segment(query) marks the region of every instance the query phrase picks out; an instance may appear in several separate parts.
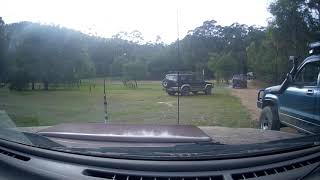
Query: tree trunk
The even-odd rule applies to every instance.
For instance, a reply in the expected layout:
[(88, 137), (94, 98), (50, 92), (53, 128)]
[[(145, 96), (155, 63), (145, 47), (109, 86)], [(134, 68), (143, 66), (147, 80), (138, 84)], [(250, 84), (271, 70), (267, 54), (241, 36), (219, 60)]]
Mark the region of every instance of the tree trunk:
[(32, 82), (32, 90), (35, 90), (35, 82)]

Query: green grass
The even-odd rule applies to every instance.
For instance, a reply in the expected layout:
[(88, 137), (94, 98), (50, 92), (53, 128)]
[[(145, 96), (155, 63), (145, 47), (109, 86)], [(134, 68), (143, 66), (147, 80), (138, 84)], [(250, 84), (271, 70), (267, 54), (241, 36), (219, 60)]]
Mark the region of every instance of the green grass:
[[(89, 87), (87, 83), (83, 83), (80, 89), (76, 88), (59, 89), (48, 91), (40, 91), (11, 92), (5, 89), (0, 89), (0, 108), (5, 110), (18, 126), (33, 126), (52, 125), (64, 122), (103, 122), (104, 115), (103, 104), (103, 84), (101, 80), (96, 80), (97, 85), (89, 93)], [(107, 82), (107, 92), (109, 119), (112, 122), (139, 123), (166, 124), (175, 124), (177, 121), (177, 96), (168, 96), (161, 88), (160, 82), (141, 82), (137, 89), (125, 88), (120, 82)], [(229, 89), (221, 87), (215, 87), (213, 95), (209, 96), (201, 95), (182, 97), (180, 99), (180, 124), (209, 125), (232, 127), (252, 127), (252, 121), (248, 113), (241, 104), (239, 99), (230, 95)]]

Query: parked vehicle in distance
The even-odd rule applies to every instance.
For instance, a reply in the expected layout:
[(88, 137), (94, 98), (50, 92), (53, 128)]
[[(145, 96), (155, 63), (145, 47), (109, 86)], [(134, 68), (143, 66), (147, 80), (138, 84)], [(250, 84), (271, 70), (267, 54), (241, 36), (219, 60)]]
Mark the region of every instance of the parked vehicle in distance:
[(260, 125), (261, 129), (270, 130), (278, 130), (283, 126), (289, 126), (306, 133), (313, 134), (320, 133), (320, 60), (320, 42), (310, 44), (310, 56), (308, 57), (298, 66), (295, 57), (289, 57), (293, 62), (293, 67), (282, 84), (277, 86), (269, 87), (259, 91), (258, 96), (257, 106), (262, 109), (260, 117)]
[(246, 76), (247, 76), (247, 80), (251, 80), (255, 79), (254, 74), (253, 72), (248, 72)]
[(165, 91), (170, 95), (174, 95), (179, 92), (182, 96), (186, 96), (190, 94), (191, 91), (193, 94), (197, 94), (200, 91), (204, 92), (207, 96), (212, 94), (212, 90), (214, 86), (213, 83), (207, 82), (202, 79), (198, 78), (197, 77), (197, 76), (192, 73), (180, 72), (176, 72), (168, 74), (167, 73), (162, 83), (162, 85)]
[(247, 76), (243, 74), (239, 74), (237, 75), (233, 75), (232, 80), (232, 88), (247, 88)]

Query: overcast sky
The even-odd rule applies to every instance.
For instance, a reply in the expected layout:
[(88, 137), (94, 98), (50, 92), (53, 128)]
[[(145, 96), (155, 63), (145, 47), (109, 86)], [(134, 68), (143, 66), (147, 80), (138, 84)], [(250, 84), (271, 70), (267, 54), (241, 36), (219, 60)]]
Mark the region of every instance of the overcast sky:
[(271, 16), (267, 9), (270, 0), (49, 0), (0, 0), (0, 15), (6, 23), (24, 21), (28, 21), (59, 25), (81, 31), (87, 33), (94, 33), (100, 36), (106, 37), (110, 37), (120, 31), (125, 31), (140, 30), (147, 41), (154, 41), (157, 35), (161, 36), (164, 42), (168, 43), (177, 39), (177, 8), (178, 10), (180, 38), (182, 38), (186, 35), (187, 31), (199, 26), (206, 20), (215, 20), (221, 25), (229, 25), (235, 22), (250, 25), (255, 25), (266, 26), (268, 20)]

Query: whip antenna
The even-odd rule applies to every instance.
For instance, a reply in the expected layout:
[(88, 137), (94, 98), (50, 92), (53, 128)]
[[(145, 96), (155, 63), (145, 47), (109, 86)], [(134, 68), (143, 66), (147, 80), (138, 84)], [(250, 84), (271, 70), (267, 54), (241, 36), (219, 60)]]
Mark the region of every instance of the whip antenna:
[[(177, 113), (178, 118), (177, 120), (177, 124), (180, 124), (180, 84), (179, 69), (181, 68), (178, 68), (177, 74), (178, 90), (177, 102), (178, 110), (177, 108), (178, 113), (177, 111), (178, 115)], [(179, 64), (178, 62), (179, 65), (180, 63), (180, 50), (179, 29), (179, 15), (178, 17), (179, 13), (177, 8), (177, 56)]]
[(178, 107), (178, 117), (177, 121), (178, 119), (177, 124), (180, 124), (180, 107), (179, 109), (180, 105), (180, 84), (179, 79), (180, 81), (179, 72), (178, 70), (177, 75), (178, 89), (177, 105)]
[(107, 123), (108, 117), (107, 110), (107, 106), (106, 91), (106, 81), (104, 78), (104, 110), (105, 114), (104, 121), (106, 125)]

